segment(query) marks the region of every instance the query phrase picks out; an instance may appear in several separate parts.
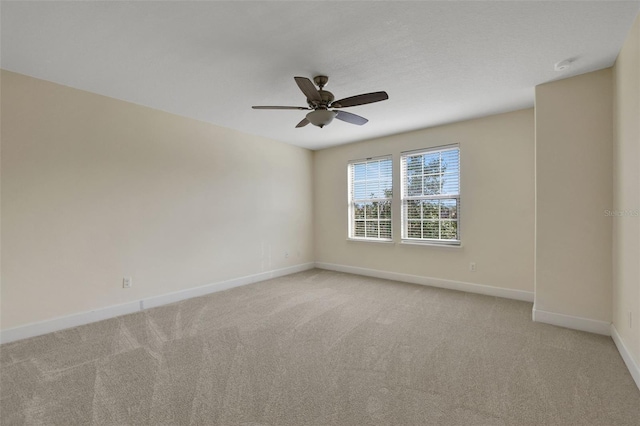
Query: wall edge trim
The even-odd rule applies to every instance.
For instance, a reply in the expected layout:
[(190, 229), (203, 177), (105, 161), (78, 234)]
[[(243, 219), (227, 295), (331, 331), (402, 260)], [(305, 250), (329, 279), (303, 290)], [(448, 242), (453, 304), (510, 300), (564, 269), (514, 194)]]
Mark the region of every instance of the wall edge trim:
[(213, 283), (133, 301), (122, 304), (114, 305), (27, 324), (0, 331), (0, 344), (8, 343), (83, 325), (140, 311), (146, 309), (160, 306), (233, 288), (312, 269), (315, 267), (313, 262), (301, 264)]
[(611, 323), (609, 322), (574, 316), (546, 311), (538, 309), (534, 306), (532, 313), (532, 318), (534, 322), (544, 323), (567, 328), (582, 331), (609, 336), (611, 335)]
[(634, 359), (630, 351), (629, 351), (622, 338), (613, 324), (611, 324), (611, 336), (623, 360), (639, 390), (640, 388), (640, 366)]
[(534, 293), (526, 291), (489, 286), (481, 284), (414, 275), (372, 269), (336, 264), (321, 262), (315, 262), (316, 268), (348, 273), (416, 284), (442, 288), (505, 298), (529, 302), (534, 302)]

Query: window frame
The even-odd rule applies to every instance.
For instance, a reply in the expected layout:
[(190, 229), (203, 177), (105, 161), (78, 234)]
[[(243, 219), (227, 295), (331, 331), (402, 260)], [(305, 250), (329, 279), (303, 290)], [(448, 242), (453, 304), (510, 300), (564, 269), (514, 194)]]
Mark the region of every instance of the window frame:
[[(462, 243), (461, 220), (461, 150), (459, 144), (444, 145), (402, 152), (400, 155), (400, 201), (401, 223), (401, 242), (407, 244), (449, 246), (460, 247)], [(406, 162), (408, 157), (438, 152), (452, 151), (450, 150), (457, 150), (458, 156), (458, 190), (456, 194), (447, 194), (408, 196), (407, 192), (408, 184), (406, 183), (407, 175), (407, 166)], [(412, 238), (408, 237), (408, 227), (409, 221), (406, 201), (413, 200), (439, 200), (442, 199), (456, 199), (456, 207), (457, 239)], [(443, 221), (438, 211), (438, 223)], [(421, 214), (421, 223), (424, 221)], [(423, 172), (422, 177), (426, 176)]]
[[(393, 156), (390, 154), (381, 156), (352, 160), (348, 161), (347, 173), (348, 185), (348, 240), (358, 241), (385, 243), (393, 242), (393, 184), (394, 180), (393, 175)], [(371, 162), (381, 161), (382, 160), (388, 160), (390, 165), (391, 193), (391, 197), (387, 198), (376, 198), (354, 199), (354, 174), (353, 167), (357, 164), (365, 164)], [(379, 213), (377, 218), (378, 228), (378, 235), (380, 235), (380, 222), (389, 222), (389, 226), (390, 234), (389, 238), (383, 237), (361, 237), (355, 235), (355, 225), (356, 221), (355, 214), (355, 203), (378, 202), (389, 201), (389, 219), (381, 219)], [(367, 220), (365, 216), (365, 229)]]

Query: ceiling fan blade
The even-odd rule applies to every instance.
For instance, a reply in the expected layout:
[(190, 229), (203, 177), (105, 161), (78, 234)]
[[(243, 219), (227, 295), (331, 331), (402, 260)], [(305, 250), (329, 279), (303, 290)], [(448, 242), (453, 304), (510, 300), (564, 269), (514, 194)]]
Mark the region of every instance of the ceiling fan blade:
[(337, 111), (335, 118), (352, 124), (359, 125), (363, 125), (367, 123), (368, 121), (367, 119), (358, 115), (343, 111)]
[(314, 101), (321, 102), (322, 100), (320, 95), (313, 82), (305, 77), (294, 77), (297, 84), (300, 89), (305, 95), (309, 100)]
[(307, 107), (287, 106), (252, 106), (253, 109), (260, 109), (281, 110), (309, 110), (311, 109)]
[(388, 99), (388, 94), (383, 91), (375, 92), (353, 96), (335, 101), (331, 104), (331, 108), (341, 108), (354, 106), (372, 103), (382, 101)]
[(299, 122), (296, 126), (296, 128), (300, 128), (305, 126), (311, 122), (306, 118), (305, 118)]

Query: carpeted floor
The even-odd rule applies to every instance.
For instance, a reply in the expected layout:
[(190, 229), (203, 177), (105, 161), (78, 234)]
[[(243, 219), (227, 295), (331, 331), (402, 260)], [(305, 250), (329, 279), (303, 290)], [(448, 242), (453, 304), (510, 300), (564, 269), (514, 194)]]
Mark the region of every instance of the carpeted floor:
[(503, 299), (319, 270), (313, 270), (125, 316), (1, 346), (1, 425), (79, 424), (317, 425), (640, 425), (640, 394), (610, 338), (531, 322), (531, 304)]

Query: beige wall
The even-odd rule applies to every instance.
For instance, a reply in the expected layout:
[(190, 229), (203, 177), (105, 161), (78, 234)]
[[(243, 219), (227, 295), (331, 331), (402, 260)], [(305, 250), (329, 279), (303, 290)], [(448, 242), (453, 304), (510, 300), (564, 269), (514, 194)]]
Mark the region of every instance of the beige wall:
[(608, 322), (611, 320), (611, 219), (605, 216), (604, 211), (612, 206), (612, 69), (607, 69), (542, 85), (536, 87), (536, 270), (535, 309), (555, 313)]
[[(627, 216), (613, 217), (613, 323), (638, 365), (640, 364), (640, 218), (633, 215), (640, 210), (640, 22), (639, 15), (623, 47), (614, 67), (614, 106), (615, 110), (614, 133), (614, 179), (613, 210), (627, 212)], [(630, 311), (633, 319), (633, 328), (629, 328), (629, 315)]]
[[(1, 76), (2, 104), (2, 329), (266, 271), (313, 261), (312, 158), (310, 151), (136, 105), (4, 71)], [(122, 289), (122, 277), (133, 276), (133, 289)]]
[[(459, 281), (533, 292), (534, 208), (534, 115), (532, 109), (518, 111), (323, 150), (315, 152), (315, 245), (316, 261), (442, 279)], [(461, 222), (462, 248), (449, 248), (400, 244), (399, 159), (402, 151), (459, 143), (461, 150)], [(347, 188), (347, 161), (388, 154), (393, 154), (394, 191), (393, 222), (394, 244), (347, 241), (348, 211)], [(469, 262), (477, 262), (477, 272), (469, 271)]]

